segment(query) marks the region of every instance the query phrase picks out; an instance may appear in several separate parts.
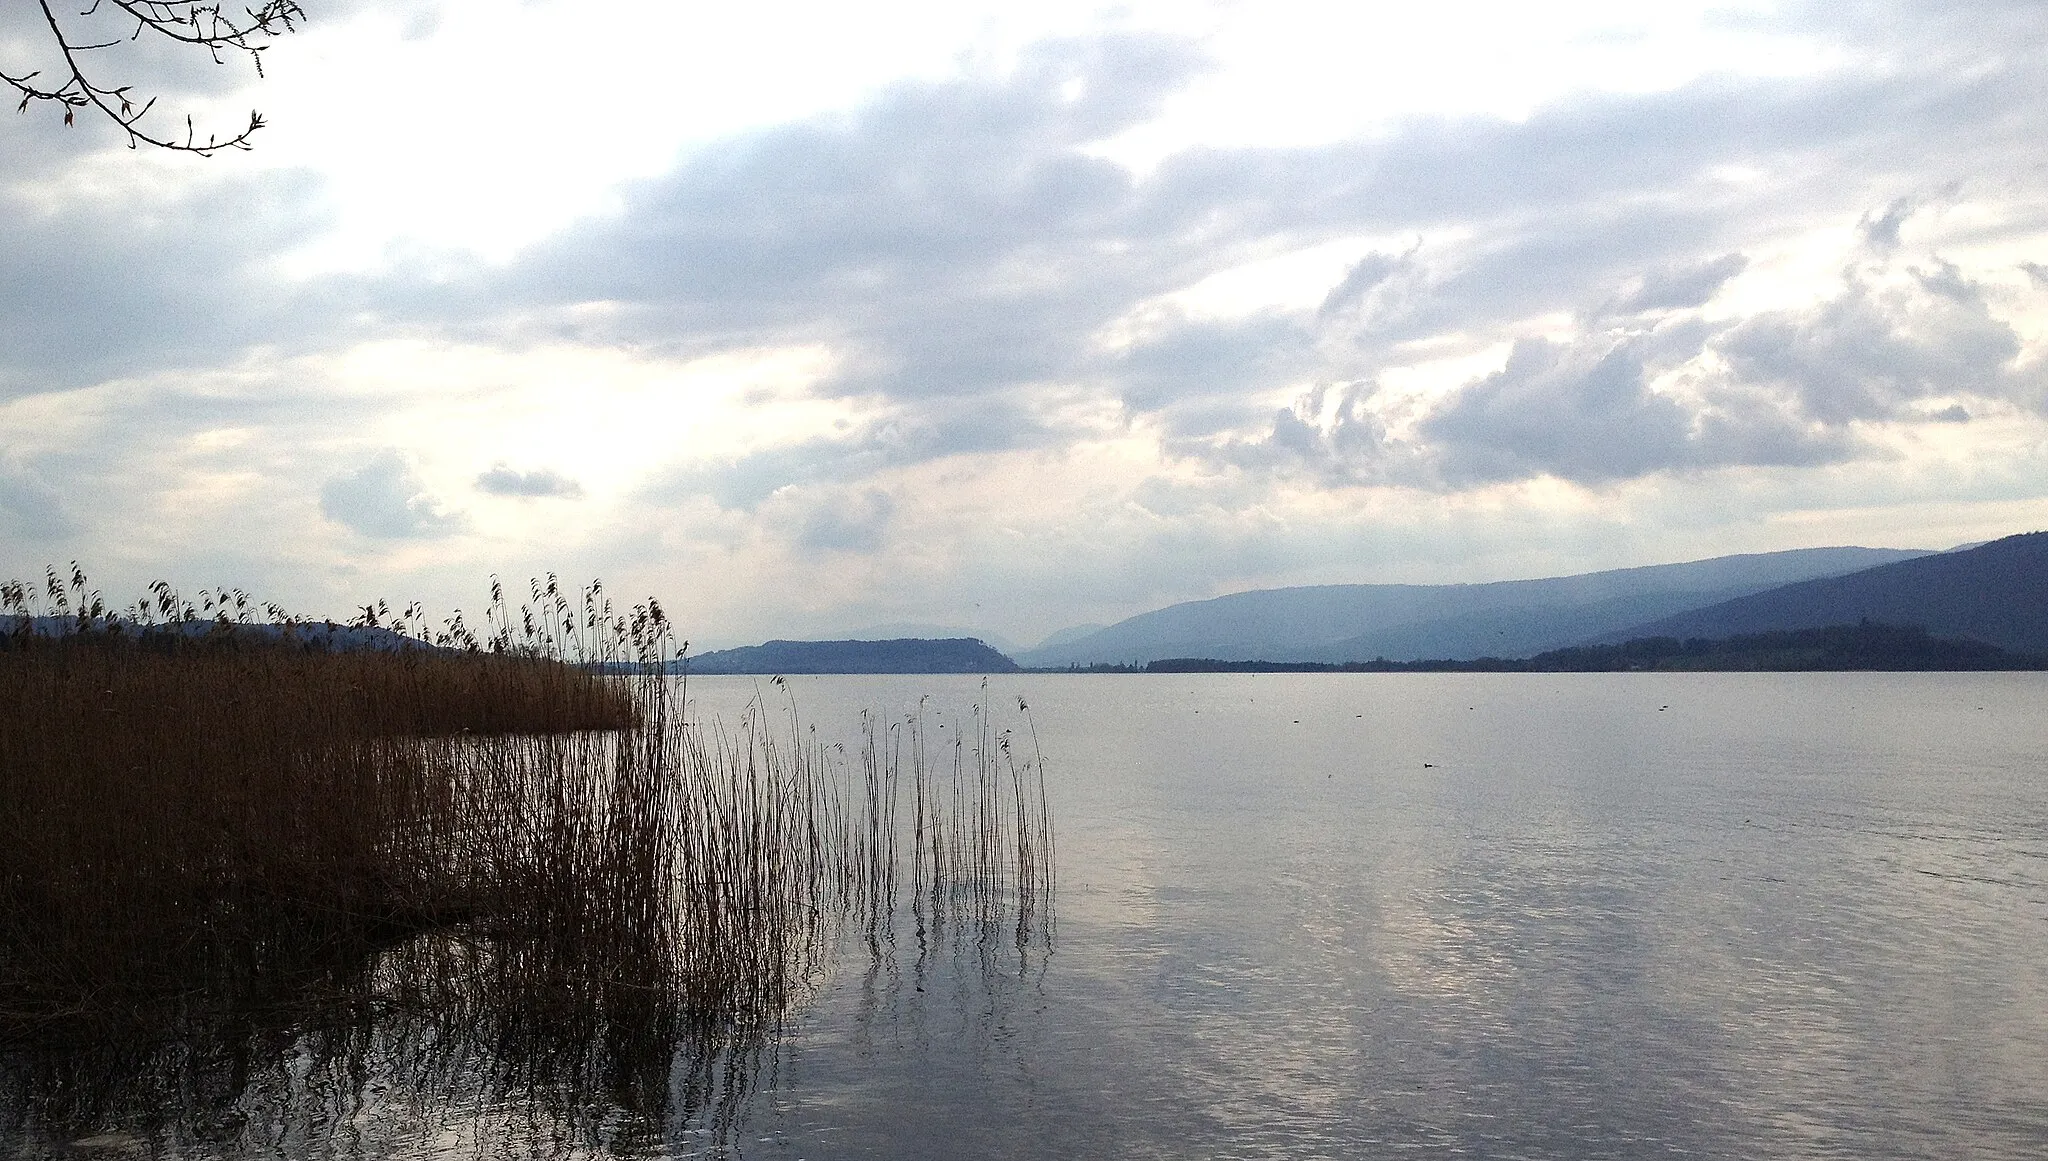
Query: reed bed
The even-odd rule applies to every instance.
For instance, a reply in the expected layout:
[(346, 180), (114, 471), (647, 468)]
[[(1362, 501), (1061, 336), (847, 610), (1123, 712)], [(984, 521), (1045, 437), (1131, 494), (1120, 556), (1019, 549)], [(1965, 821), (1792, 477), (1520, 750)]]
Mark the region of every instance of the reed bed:
[[(935, 743), (922, 710), (897, 721), (865, 716), (853, 748), (826, 742), (801, 722), (780, 678), (733, 723), (688, 720), (682, 649), (652, 602), (616, 614), (597, 585), (571, 595), (550, 577), (514, 612), (495, 583), (481, 634), (454, 617), (428, 632), (416, 611), (371, 607), (347, 626), (287, 619), (229, 589), (186, 603), (165, 586), (116, 615), (74, 574), (0, 589), (0, 812), (0, 1038), (17, 1121), (80, 1125), (199, 1061), (245, 1079), (261, 1055), (293, 1040), (403, 1056), (422, 1091), (453, 1085), (603, 1106), (674, 1103), (673, 1073), (739, 1061), (823, 979), (846, 935), (890, 941), (896, 922), (1025, 944), (1051, 939), (1052, 818), (1027, 707), (1017, 702), (1022, 731), (1003, 729), (985, 688), (966, 732)], [(706, 1071), (702, 1092), (744, 1093), (738, 1072), (715, 1084)]]

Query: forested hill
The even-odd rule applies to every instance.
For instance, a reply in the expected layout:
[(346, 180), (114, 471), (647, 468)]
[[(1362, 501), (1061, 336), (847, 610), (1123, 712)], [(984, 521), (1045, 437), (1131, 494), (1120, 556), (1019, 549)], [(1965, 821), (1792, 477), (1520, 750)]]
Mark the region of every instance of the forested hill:
[(973, 638), (931, 639), (910, 638), (880, 641), (802, 641), (774, 640), (758, 645), (710, 652), (687, 659), (687, 672), (694, 674), (976, 674), (1017, 672), (1018, 664), (981, 641)]
[(1712, 638), (1871, 621), (1922, 626), (1937, 637), (1971, 639), (2026, 654), (2048, 654), (2048, 531), (2011, 536), (1970, 549), (1915, 558), (1836, 577), (1802, 581), (1615, 631), (1596, 639), (1599, 643), (1651, 637)]

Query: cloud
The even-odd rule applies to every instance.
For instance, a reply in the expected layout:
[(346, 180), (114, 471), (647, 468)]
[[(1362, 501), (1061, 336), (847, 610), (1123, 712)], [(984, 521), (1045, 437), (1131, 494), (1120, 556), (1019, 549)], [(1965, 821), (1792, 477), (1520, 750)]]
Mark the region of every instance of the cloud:
[(7, 287), (7, 307), (0, 311), (0, 399), (87, 385), (115, 377), (231, 363), (246, 348), (283, 341), (299, 347), (347, 330), (346, 287), (303, 287), (278, 278), (276, 255), (312, 238), (326, 220), (316, 179), (297, 172), (257, 174), (229, 171), (206, 181), (172, 182), (152, 179), (147, 172), (126, 175), (116, 191), (71, 192), (58, 199), (35, 183), (0, 184), (0, 285)]
[(868, 489), (854, 494), (836, 496), (819, 503), (804, 519), (797, 537), (798, 546), (806, 551), (872, 553), (882, 546), (895, 506), (893, 498), (881, 489)]
[(1417, 258), (1423, 244), (1419, 242), (1402, 254), (1378, 252), (1369, 253), (1350, 268), (1343, 279), (1325, 296), (1317, 312), (1318, 321), (1326, 323), (1343, 316), (1351, 316), (1354, 326), (1371, 330), (1384, 325), (1384, 320), (1401, 317), (1407, 304), (1423, 289), (1416, 284), (1425, 281), (1426, 273)]
[[(1612, 338), (1595, 331), (1577, 341), (1522, 340), (1502, 371), (1469, 384), (1430, 412), (1419, 428), (1447, 482), (1504, 480), (1542, 474), (1591, 484), (1659, 472), (1735, 465), (1810, 466), (1868, 453), (1855, 424), (1960, 420), (1970, 416), (1959, 404), (1928, 410), (1916, 404), (1958, 396), (2025, 401), (2033, 387), (2015, 368), (2022, 346), (2010, 325), (1992, 317), (1980, 287), (1938, 259), (1927, 266), (1874, 266), (1850, 272), (1840, 292), (1810, 307), (1767, 312), (1730, 322), (1668, 326)], [(1740, 265), (1723, 259), (1672, 279), (1685, 294), (1660, 294), (1652, 301), (1701, 303)], [(1656, 389), (1652, 381), (1667, 372), (1679, 372), (1678, 394)], [(1634, 299), (1654, 284), (1646, 277)]]
[(1504, 369), (1465, 388), (1449, 404), (1432, 413), (1421, 429), (1425, 437), (1442, 445), (1441, 460), (1444, 476), (1454, 482), (1490, 481), (1546, 474), (1583, 482), (1599, 482), (1636, 476), (1689, 460), (1691, 417), (1680, 403), (1649, 390), (1643, 362), (1631, 343), (1562, 345), (1538, 338), (1517, 343)]
[(10, 457), (0, 456), (0, 527), (14, 537), (29, 541), (52, 541), (75, 534), (79, 528), (58, 490), (49, 484), (40, 473)]
[(1900, 246), (1900, 231), (1904, 224), (1921, 206), (1918, 198), (1902, 197), (1892, 201), (1882, 212), (1868, 213), (1859, 221), (1858, 228), (1865, 245), (1878, 254), (1890, 254)]
[[(1414, 124), (1388, 140), (1285, 150), (1210, 150), (1169, 160), (1145, 182), (1085, 150), (1095, 136), (1134, 125), (1201, 64), (1183, 45), (1114, 39), (1044, 46), (1013, 76), (899, 87), (860, 115), (747, 137), (628, 192), (623, 210), (544, 245), (470, 301), (522, 301), (537, 309), (603, 302), (603, 323), (577, 322), (595, 340), (670, 344), (718, 334), (728, 341), (824, 341), (844, 356), (826, 391), (912, 401), (979, 396), (1045, 383), (1101, 382), (1143, 410), (1179, 397), (1279, 386), (1300, 369), (1275, 340), (1288, 325), (1302, 348), (1310, 319), (1236, 325), (1194, 321), (1107, 356), (1091, 338), (1141, 304), (1247, 260), (1364, 231), (1428, 229), (1478, 214), (1488, 236), (1440, 276), (1428, 276), (1414, 254), (1367, 256), (1324, 298), (1323, 318), (1394, 341), (1440, 326), (1507, 322), (1583, 281), (1590, 262), (1600, 275), (1689, 260), (1688, 245), (1713, 232), (1711, 215), (1643, 197), (1619, 206), (1605, 195), (1614, 185), (1683, 191), (1703, 167), (1770, 142), (1769, 117), (1715, 90), (1636, 107), (1614, 101), (1548, 113), (1521, 127), (1486, 121)], [(1702, 137), (1700, 126), (1729, 121), (1699, 154), (1659, 148), (1655, 166), (1622, 172), (1646, 142)], [(1062, 97), (1065, 80), (1086, 78), (1081, 102)], [(1232, 367), (1250, 368), (1257, 381), (1231, 384)], [(1580, 159), (1568, 172), (1555, 167), (1561, 151)], [(1212, 374), (1184, 374), (1189, 359)]]
[[(1207, 438), (1198, 430), (1173, 445), (1176, 453), (1215, 463), (1342, 484), (1392, 483), (1451, 490), (1543, 476), (1599, 486), (1665, 472), (1748, 466), (1814, 466), (1881, 452), (1869, 425), (1967, 421), (1972, 415), (1956, 398), (1999, 400), (2038, 407), (2047, 396), (2013, 326), (1993, 315), (1985, 287), (1942, 258), (1901, 253), (1849, 267), (1837, 292), (1811, 305), (1710, 320), (1697, 312), (1750, 263), (1734, 252), (1698, 262), (1652, 268), (1577, 318), (1578, 334), (1567, 338), (1521, 337), (1504, 366), (1423, 405), (1413, 428), (1391, 435), (1373, 379), (1319, 389), (1271, 415), (1258, 435)], [(1337, 301), (1357, 303), (1395, 276), (1410, 277), (1423, 260), (1413, 252), (1397, 260), (1374, 259), (1354, 267)], [(1426, 299), (1447, 281), (1427, 276), (1413, 279)], [(1219, 431), (1234, 420), (1219, 413)]]
[(831, 435), (813, 436), (759, 449), (726, 459), (694, 462), (677, 467), (644, 493), (655, 503), (672, 503), (688, 497), (706, 496), (727, 510), (753, 511), (780, 490), (808, 485), (848, 483), (886, 472), (952, 456), (1003, 451), (1036, 445), (1058, 435), (1044, 419), (1034, 414), (1026, 398), (953, 401), (935, 400), (916, 407), (894, 407)]
[[(1120, 386), (1122, 401), (1136, 412), (1152, 412), (1190, 401), (1256, 401), (1259, 391), (1292, 382), (1318, 369), (1311, 330), (1300, 319), (1278, 312), (1263, 312), (1248, 318), (1224, 321), (1180, 320), (1157, 330), (1104, 368)], [(1186, 430), (1188, 413), (1183, 408), (1177, 430)]]
[(429, 539), (450, 536), (466, 526), (462, 516), (445, 511), (439, 500), (429, 494), (406, 458), (396, 450), (385, 450), (354, 471), (330, 479), (320, 489), (320, 510), (325, 517), (372, 539)]
[(580, 498), (584, 493), (580, 482), (549, 469), (537, 469), (521, 472), (499, 463), (476, 477), (475, 484), (478, 490), (491, 495), (520, 498)]
[[(1288, 406), (1271, 410), (1258, 434), (1250, 438), (1208, 435), (1172, 439), (1167, 446), (1175, 455), (1219, 466), (1229, 466), (1257, 474), (1303, 477), (1334, 485), (1416, 482), (1415, 446), (1389, 438), (1385, 424), (1371, 408), (1375, 387), (1370, 382), (1317, 387)], [(1184, 509), (1183, 493), (1155, 482), (1149, 484), (1143, 502), (1155, 511), (1168, 512)], [(1254, 496), (1241, 496), (1241, 503), (1256, 500)]]
[(1762, 313), (1740, 321), (1715, 341), (1714, 347), (1738, 381), (1781, 392), (1810, 417), (1827, 424), (1897, 419), (1908, 414), (1908, 405), (1923, 399), (1958, 394), (1997, 398), (2015, 397), (2025, 389), (2014, 367), (2022, 346), (2011, 325), (1993, 317), (1979, 288), (1944, 263), (1928, 269), (1911, 269), (1905, 277), (1879, 281), (1866, 272), (1853, 274), (1842, 293), (1812, 308)]
[[(1130, 36), (1039, 45), (1007, 77), (897, 85), (850, 119), (808, 122), (743, 138), (629, 191), (623, 213), (571, 231), (535, 252), (502, 289), (541, 302), (609, 300), (653, 309), (641, 320), (666, 331), (679, 323), (698, 326), (801, 327), (825, 317), (883, 325), (903, 306), (941, 313), (920, 327), (903, 317), (891, 337), (939, 356), (974, 336), (943, 326), (950, 308), (982, 327), (1003, 327), (1003, 304), (1048, 305), (1032, 289), (1066, 289), (1071, 246), (1097, 241), (1130, 202), (1133, 182), (1121, 166), (1083, 153), (1079, 147), (1144, 120), (1202, 61), (1183, 43)], [(995, 354), (1036, 339), (1019, 327)], [(1033, 255), (1051, 265), (1033, 269), (1013, 264)], [(1085, 80), (1079, 99), (1069, 99), (1068, 81)]]
[[(1206, 148), (1171, 157), (1143, 179), (1090, 151), (1102, 140), (1143, 124), (1210, 63), (1185, 41), (1129, 34), (1044, 43), (1003, 74), (898, 84), (855, 112), (742, 136), (687, 155), (671, 173), (624, 189), (619, 209), (579, 224), (501, 266), (404, 267), (381, 276), (320, 278), (281, 295), (268, 258), (319, 227), (319, 186), (303, 176), (172, 202), (137, 233), (82, 205), (42, 222), (45, 251), (74, 250), (88, 274), (86, 296), (136, 292), (106, 350), (95, 351), (77, 323), (25, 311), (23, 335), (68, 337), (39, 363), (70, 368), (119, 352), (162, 358), (203, 334), (214, 357), (279, 334), (287, 343), (322, 343), (386, 321), (516, 344), (543, 336), (688, 353), (770, 341), (818, 341), (834, 348), (840, 370), (821, 391), (910, 403), (1003, 395), (1050, 384), (1090, 386), (1143, 411), (1189, 402), (1176, 424), (1266, 414), (1273, 394), (1307, 379), (1355, 379), (1387, 361), (1389, 346), (1447, 331), (1513, 330), (1532, 314), (1574, 307), (1632, 277), (1631, 309), (1679, 309), (1737, 268), (1727, 233), (1808, 219), (1903, 139), (1941, 141), (1941, 166), (1995, 154), (1973, 112), (1987, 102), (2018, 99), (2011, 70), (1944, 78), (1931, 95), (1925, 78), (1850, 72), (1813, 79), (1701, 81), (1668, 93), (1575, 97), (1516, 122), (1485, 118), (1414, 119), (1379, 137), (1292, 148)], [(1309, 318), (1189, 323), (1108, 355), (1091, 338), (1139, 304), (1266, 253), (1362, 233), (1423, 235), (1453, 227), (1466, 239), (1367, 251)], [(1710, 178), (1717, 165), (1826, 174), (1746, 189)], [(254, 226), (216, 208), (256, 206)]]
[(1694, 309), (1705, 305), (1730, 280), (1747, 268), (1749, 261), (1743, 254), (1732, 253), (1707, 261), (1674, 268), (1665, 267), (1644, 274), (1629, 292), (1616, 301), (1612, 309), (1616, 313), (1635, 313)]
[[(1014, 74), (899, 86), (859, 113), (739, 139), (629, 192), (619, 213), (567, 232), (483, 290), (483, 300), (609, 304), (596, 338), (616, 342), (822, 341), (842, 356), (823, 392), (918, 407), (1066, 384), (1111, 394), (1134, 412), (1167, 412), (1165, 430), (1194, 435), (1270, 414), (1274, 397), (1306, 382), (1359, 379), (1398, 358), (1398, 345), (1450, 332), (1517, 339), (1532, 315), (1563, 310), (1680, 311), (1698, 308), (1750, 262), (1730, 234), (1807, 227), (1840, 208), (1840, 187), (1867, 158), (1968, 119), (1929, 97), (1923, 80), (1856, 74), (1824, 80), (1702, 81), (1670, 93), (1574, 98), (1515, 123), (1481, 118), (1412, 121), (1383, 137), (1288, 149), (1206, 149), (1168, 158), (1144, 180), (1086, 151), (1096, 138), (1138, 124), (1203, 65), (1185, 45), (1128, 37), (1041, 45)], [(1362, 233), (1437, 233), (1453, 226), (1462, 238), (1366, 251), (1311, 312), (1178, 320), (1107, 352), (1092, 340), (1145, 303), (1262, 255)], [(776, 479), (835, 476), (853, 463), (836, 441), (807, 444), (816, 464), (785, 448), (752, 462)], [(1725, 166), (1828, 172), (1828, 181), (1731, 184), (1712, 175)], [(2012, 78), (1979, 74), (1947, 88), (1996, 90)], [(1942, 139), (1974, 159), (1977, 143), (1967, 130)], [(1063, 95), (1074, 78), (1086, 80), (1079, 103)]]

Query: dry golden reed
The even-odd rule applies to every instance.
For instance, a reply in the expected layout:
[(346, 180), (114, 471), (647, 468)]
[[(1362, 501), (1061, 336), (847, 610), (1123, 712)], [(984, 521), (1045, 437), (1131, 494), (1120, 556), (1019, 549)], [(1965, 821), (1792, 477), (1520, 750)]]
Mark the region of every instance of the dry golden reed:
[(0, 589), (0, 1039), (28, 1040), (83, 1028), (185, 1027), (212, 1014), (373, 993), (384, 1007), (457, 1014), (540, 1060), (572, 1046), (669, 1036), (681, 1024), (743, 1026), (775, 1021), (817, 981), (833, 939), (850, 925), (873, 936), (905, 906), (919, 925), (1009, 926), (1020, 945), (1049, 925), (1053, 838), (1040, 759), (995, 725), (985, 690), (971, 737), (931, 747), (920, 716), (885, 724), (870, 716), (857, 759), (801, 728), (793, 708), (754, 703), (733, 726), (684, 720), (679, 647), (653, 601), (617, 614), (596, 584), (571, 596), (551, 576), (514, 612), (495, 583), (481, 634), (455, 616), (430, 631), (416, 610), (371, 606), (347, 625), (297, 620), (224, 589), (187, 603), (167, 586), (114, 614), (76, 571)]

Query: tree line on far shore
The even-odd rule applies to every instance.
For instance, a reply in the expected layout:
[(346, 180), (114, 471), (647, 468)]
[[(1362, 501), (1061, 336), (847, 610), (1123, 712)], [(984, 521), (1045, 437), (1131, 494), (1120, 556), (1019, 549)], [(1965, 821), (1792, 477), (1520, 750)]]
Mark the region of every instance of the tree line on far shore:
[(1481, 672), (1526, 673), (1670, 671), (1980, 671), (2048, 669), (2048, 656), (2015, 652), (1974, 640), (1935, 637), (1925, 628), (1868, 621), (1811, 629), (1772, 631), (1719, 638), (1644, 637), (1615, 644), (1588, 645), (1547, 651), (1530, 657), (1392, 661), (1384, 658), (1337, 663), (1179, 658), (1157, 660), (1141, 665), (1099, 665), (1071, 671), (1148, 673), (1251, 672)]

